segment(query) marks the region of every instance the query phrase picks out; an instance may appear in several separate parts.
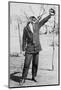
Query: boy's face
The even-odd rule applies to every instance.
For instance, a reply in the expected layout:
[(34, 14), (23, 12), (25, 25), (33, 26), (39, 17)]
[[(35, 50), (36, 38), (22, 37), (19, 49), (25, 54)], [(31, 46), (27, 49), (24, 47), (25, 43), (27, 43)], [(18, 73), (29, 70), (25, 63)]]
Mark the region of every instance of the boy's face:
[(32, 24), (33, 24), (36, 22), (34, 21), (29, 22)]
[(35, 24), (36, 20), (31, 20), (30, 22), (31, 24)]
[(35, 22), (36, 21), (33, 21), (33, 25)]
[(34, 24), (35, 23), (37, 19), (35, 18), (31, 18), (30, 21), (30, 23)]

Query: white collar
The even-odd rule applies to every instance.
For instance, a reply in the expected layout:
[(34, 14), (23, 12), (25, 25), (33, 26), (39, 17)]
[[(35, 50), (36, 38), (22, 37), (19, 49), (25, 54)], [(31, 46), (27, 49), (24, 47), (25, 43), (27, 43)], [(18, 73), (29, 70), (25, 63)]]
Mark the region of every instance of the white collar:
[(33, 33), (33, 26), (30, 22), (29, 26), (32, 33)]

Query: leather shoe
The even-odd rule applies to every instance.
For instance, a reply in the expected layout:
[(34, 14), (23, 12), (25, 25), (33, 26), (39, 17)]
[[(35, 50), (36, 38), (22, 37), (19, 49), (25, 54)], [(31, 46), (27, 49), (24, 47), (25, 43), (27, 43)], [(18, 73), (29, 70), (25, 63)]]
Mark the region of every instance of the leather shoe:
[(34, 79), (36, 78), (32, 78), (33, 81), (36, 82), (38, 81)]

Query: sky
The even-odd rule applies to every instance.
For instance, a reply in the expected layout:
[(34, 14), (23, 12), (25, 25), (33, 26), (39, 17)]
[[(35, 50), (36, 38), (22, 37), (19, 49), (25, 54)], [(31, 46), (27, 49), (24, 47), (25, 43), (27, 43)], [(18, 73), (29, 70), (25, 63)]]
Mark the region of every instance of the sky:
[(18, 3), (10, 3), (10, 16), (13, 17), (17, 16), (21, 17), (22, 22), (26, 17), (24, 13), (25, 12), (28, 17), (32, 16), (33, 15), (37, 17), (38, 16), (41, 14), (42, 14), (43, 10), (43, 6), (46, 12), (47, 15), (49, 12), (50, 7), (51, 8), (55, 9), (56, 14), (56, 18), (57, 18), (58, 10), (58, 6), (54, 5), (50, 5), (36, 4), (32, 4)]

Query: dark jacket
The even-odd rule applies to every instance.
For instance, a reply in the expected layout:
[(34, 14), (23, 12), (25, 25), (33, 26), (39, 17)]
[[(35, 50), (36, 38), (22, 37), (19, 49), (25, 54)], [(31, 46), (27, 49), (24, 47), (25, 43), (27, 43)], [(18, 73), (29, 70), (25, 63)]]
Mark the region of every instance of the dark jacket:
[(31, 32), (29, 25), (28, 25), (24, 28), (23, 35), (22, 49), (24, 51), (26, 51), (26, 53), (36, 53), (40, 51), (41, 49), (41, 47), (39, 39), (39, 31), (42, 26), (46, 23), (51, 16), (52, 15), (48, 15), (48, 16), (39, 22), (36, 22), (34, 25), (33, 29), (34, 33)]

